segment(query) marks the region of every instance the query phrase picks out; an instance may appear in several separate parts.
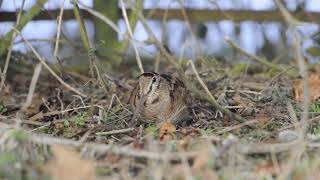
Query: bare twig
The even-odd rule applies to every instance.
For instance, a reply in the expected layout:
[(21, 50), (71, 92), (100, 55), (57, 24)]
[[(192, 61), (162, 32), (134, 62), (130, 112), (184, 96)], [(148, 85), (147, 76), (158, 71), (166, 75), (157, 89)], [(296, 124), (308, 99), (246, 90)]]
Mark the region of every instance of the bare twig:
[(58, 18), (57, 28), (57, 32), (55, 46), (54, 53), (54, 57), (57, 57), (59, 46), (60, 36), (61, 32), (61, 28), (62, 20), (64, 9), (64, 4), (65, 0), (63, 0), (61, 4), (60, 12)]
[(176, 153), (164, 152), (166, 153), (160, 152), (155, 152), (143, 150), (138, 150), (128, 147), (125, 146), (109, 145), (93, 143), (83, 143), (81, 144), (77, 141), (67, 139), (50, 137), (45, 135), (42, 135), (30, 134), (30, 139), (32, 142), (41, 144), (46, 145), (55, 145), (55, 144), (71, 146), (76, 147), (85, 147), (93, 150), (99, 152), (104, 153), (108, 152), (127, 156), (138, 157), (142, 157), (150, 159), (161, 160), (168, 160), (166, 159), (174, 160), (178, 160), (182, 158), (180, 157), (185, 157), (187, 158), (192, 157), (197, 155), (197, 152)]
[[(299, 142), (297, 141), (293, 141), (289, 143), (282, 143), (274, 144), (266, 143), (268, 144), (261, 143), (243, 144), (238, 144), (236, 148), (239, 153), (244, 154), (257, 154), (272, 153), (270, 152), (277, 153), (289, 151), (297, 147), (297, 146), (301, 146), (303, 145)], [(308, 143), (306, 142), (302, 143), (306, 145)]]
[[(13, 44), (16, 37), (16, 33), (17, 32), (13, 31), (12, 36), (8, 50), (8, 51), (4, 67), (2, 70), (1, 76), (0, 91), (1, 92), (5, 82), (6, 78), (6, 76), (10, 60), (12, 51)], [(20, 8), (19, 11), (17, 18), (17, 20), (14, 28), (18, 28), (18, 27), (20, 23), (21, 15), (24, 7), (25, 1), (26, 0), (23, 0)]]
[(302, 53), (301, 40), (297, 30), (296, 26), (299, 22), (294, 19), (284, 6), (279, 0), (275, 0), (275, 2), (280, 11), (288, 25), (289, 29), (293, 35), (293, 46), (297, 62), (299, 67), (299, 71), (302, 78), (303, 91), (302, 114), (300, 118), (301, 119), (299, 140), (298, 138), (297, 143), (298, 147), (296, 150), (292, 150), (293, 153), (290, 155), (289, 160), (287, 164), (288, 166), (281, 175), (278, 179), (288, 179), (293, 171), (297, 163), (301, 158), (307, 147), (305, 139), (305, 136), (307, 128), (308, 112), (310, 99), (309, 96), (308, 73), (308, 72)]
[(152, 31), (147, 22), (144, 16), (140, 11), (135, 8), (132, 9), (136, 10), (140, 21), (145, 29), (148, 35), (149, 41), (155, 44), (155, 45), (166, 58), (168, 61), (176, 67), (179, 67), (179, 65), (174, 57), (169, 54), (169, 53), (157, 39), (155, 35)]
[(21, 31), (19, 31), (15, 29), (15, 30), (21, 37), (25, 42), (26, 44), (32, 51), (36, 56), (37, 58), (52, 75), (63, 85), (70, 90), (79, 95), (83, 97), (87, 97), (88, 96), (82, 93), (76, 89), (72, 87), (61, 79), (48, 65), (38, 53), (30, 43), (30, 42), (27, 41), (29, 40), (24, 39), (20, 32)]
[(303, 90), (303, 97), (302, 108), (301, 123), (302, 121), (301, 127), (303, 131), (303, 132), (302, 136), (304, 136), (307, 126), (308, 114), (310, 100), (309, 96), (308, 73), (307, 67), (304, 60), (302, 52), (301, 41), (300, 36), (297, 31), (296, 26), (296, 25), (300, 23), (292, 17), (292, 16), (283, 5), (278, 1), (280, 0), (275, 0), (276, 3), (279, 8), (279, 9), (287, 23), (288, 23), (289, 27), (293, 34), (293, 46), (296, 57), (296, 60), (299, 68), (299, 72), (302, 78)]
[(208, 88), (200, 77), (198, 73), (192, 60), (189, 60), (188, 63), (192, 68), (199, 82), (206, 92), (210, 98), (211, 101), (210, 101), (212, 105), (220, 111), (228, 116), (232, 119), (238, 120), (237, 121), (242, 123), (246, 121), (247, 120), (237, 114), (233, 113), (229, 110), (224, 108), (215, 100), (214, 96), (213, 96)]
[(32, 102), (32, 100), (34, 93), (36, 85), (37, 82), (41, 72), (42, 68), (42, 64), (40, 63), (38, 63), (35, 68), (32, 79), (30, 85), (28, 95), (25, 103), (23, 104), (22, 109), (24, 109), (30, 106)]
[(243, 123), (238, 124), (234, 126), (230, 126), (216, 132), (214, 133), (217, 134), (223, 134), (227, 132), (233, 131), (234, 130), (239, 129), (245, 126), (251, 125), (256, 123), (260, 120), (254, 119), (253, 120), (249, 120)]
[[(123, 146), (111, 145), (92, 143), (80, 143), (76, 141), (68, 139), (51, 137), (46, 135), (29, 133), (29, 140), (32, 142), (44, 145), (57, 145), (55, 144), (77, 147), (83, 147), (91, 149), (97, 152), (104, 153), (108, 152), (127, 156), (138, 157), (142, 157), (150, 159), (159, 160), (181, 160), (181, 158), (190, 158), (195, 157), (200, 154), (198, 151), (180, 152), (165, 152), (151, 151), (138, 149), (134, 149), (127, 146)], [(303, 145), (310, 148), (319, 148), (320, 146), (315, 143), (310, 143), (305, 141), (302, 145), (300, 141), (293, 141), (289, 143), (277, 143), (273, 144), (267, 143), (237, 143), (235, 147), (237, 152), (241, 154), (256, 154), (275, 153), (286, 152), (296, 148), (297, 147)], [(11, 125), (10, 125), (0, 122), (0, 131), (9, 131), (16, 127)]]
[[(184, 7), (183, 1), (181, 0), (179, 0), (179, 1), (181, 8), (182, 15), (189, 31), (191, 34), (192, 38), (195, 43), (196, 49), (195, 47), (194, 51), (198, 51), (199, 55), (201, 52), (201, 50), (200, 45), (197, 40), (197, 38), (193, 30), (188, 16), (186, 11)], [(195, 55), (198, 55), (196, 54), (198, 53), (194, 52)]]
[(258, 62), (272, 69), (278, 70), (279, 71), (283, 71), (283, 68), (277, 65), (272, 63), (265, 59), (249, 53), (244, 50), (238, 45), (229, 38), (227, 38), (229, 37), (225, 38), (225, 40), (229, 45), (235, 49), (240, 53), (248, 57), (253, 60)]
[[(285, 127), (278, 129), (278, 130), (271, 133), (269, 134), (271, 135), (285, 130), (299, 126), (301, 126), (302, 123), (305, 123), (303, 122), (299, 121), (301, 122), (299, 122), (296, 124), (289, 125)], [(320, 120), (320, 116), (318, 116), (307, 120), (307, 124), (311, 123), (312, 122)]]
[[(73, 4), (74, 6), (73, 11), (74, 9), (74, 14), (79, 25), (80, 36), (83, 44), (86, 51), (89, 52), (92, 47), (92, 45), (88, 37), (87, 32), (83, 19), (81, 18), (80, 9), (77, 3), (78, 2), (74, 2)], [(92, 71), (93, 68), (94, 67), (90, 67)]]
[[(198, 22), (198, 23), (228, 20), (234, 22), (252, 21), (259, 22), (284, 22), (280, 12), (276, 10), (261, 10), (257, 11), (249, 9), (247, 10), (240, 10), (238, 9), (230, 10), (218, 8), (217, 10), (213, 9), (197, 9), (185, 8), (185, 10), (188, 15), (191, 22)], [(157, 20), (161, 20), (166, 13), (168, 18), (169, 19), (180, 20), (184, 20), (183, 16), (180, 9), (173, 9), (171, 8), (167, 11), (167, 9), (144, 9), (143, 14), (149, 19)], [(320, 13), (308, 11), (309, 12), (297, 11), (292, 11), (291, 14), (298, 20), (306, 22), (315, 23), (319, 23)], [(51, 20), (55, 18), (59, 15), (59, 10), (47, 10), (49, 9), (41, 11), (38, 15), (34, 15), (33, 20)], [(12, 21), (16, 20), (16, 16), (15, 12), (3, 12), (2, 10), (0, 22), (8, 21)], [(64, 15), (64, 20), (69, 20), (74, 19), (74, 15), (72, 10), (65, 10)], [(84, 10), (84, 19), (93, 19), (90, 12), (88, 13)], [(132, 11), (128, 9), (127, 12), (131, 16)], [(81, 9), (85, 9), (82, 6)]]
[(79, 3), (81, 5), (82, 9), (83, 9), (91, 14), (96, 17), (100, 19), (106, 23), (108, 25), (115, 31), (118, 33), (116, 34), (123, 35), (123, 34), (119, 29), (117, 25), (108, 18), (99, 12), (87, 6), (80, 1), (76, 2)]
[[(14, 36), (13, 37), (13, 33), (15, 33), (15, 29), (17, 29), (20, 31), (21, 31), (23, 27), (40, 13), (41, 13), (42, 6), (49, 0), (36, 0), (36, 1), (32, 7), (27, 11), (25, 13), (21, 14), (21, 16), (19, 19), (19, 23), (13, 28), (8, 32), (7, 32), (3, 38), (1, 38), (0, 47), (0, 52), (1, 56), (5, 51), (7, 51), (8, 46), (11, 44), (10, 42)], [(14, 20), (10, 20), (12, 21), (16, 21), (16, 12), (13, 12), (14, 16)], [(19, 9), (22, 11), (23, 9), (24, 8)], [(2, 17), (1, 20), (3, 19)]]
[(132, 39), (133, 39), (133, 33), (131, 29), (130, 25), (124, 4), (122, 0), (120, 0), (121, 7), (124, 19), (125, 19), (125, 21), (131, 42), (134, 49), (137, 62), (139, 68), (141, 73), (144, 73), (144, 71), (141, 60), (138, 49), (137, 49), (136, 45)]
[(97, 132), (96, 135), (101, 136), (111, 135), (115, 134), (119, 134), (129, 132), (134, 130), (134, 128), (127, 128), (125, 129), (115, 130), (104, 132)]

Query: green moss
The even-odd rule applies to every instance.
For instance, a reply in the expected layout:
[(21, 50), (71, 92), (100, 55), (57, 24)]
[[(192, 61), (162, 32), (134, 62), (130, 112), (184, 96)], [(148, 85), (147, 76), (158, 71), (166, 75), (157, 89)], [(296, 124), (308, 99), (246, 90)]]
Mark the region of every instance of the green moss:
[(144, 130), (145, 134), (150, 134), (154, 137), (156, 137), (158, 133), (157, 132), (158, 128), (155, 124), (151, 124), (146, 128)]
[(317, 101), (313, 103), (310, 105), (310, 111), (316, 113), (320, 113), (320, 101)]
[[(42, 8), (42, 6), (48, 1), (46, 0), (36, 0), (38, 1), (34, 3), (35, 5), (29, 10), (21, 15), (20, 23), (18, 24), (17, 29), (20, 30), (30, 21), (37, 15), (41, 12)], [(10, 30), (0, 41), (0, 55), (4, 54), (9, 46), (14, 32), (14, 30)]]
[(310, 126), (309, 129), (311, 134), (315, 134), (316, 135), (320, 134), (320, 123), (316, 123), (316, 124)]
[(99, 175), (106, 175), (113, 172), (113, 169), (108, 167), (97, 167), (96, 169), (96, 173)]
[(81, 112), (77, 115), (72, 117), (71, 121), (73, 121), (77, 127), (84, 127), (84, 126), (86, 122), (89, 117), (89, 113), (87, 112)]
[(0, 170), (5, 166), (11, 165), (17, 162), (18, 160), (18, 159), (14, 153), (12, 152), (4, 152), (0, 153)]
[(15, 172), (14, 167), (17, 162), (18, 164), (18, 159), (16, 155), (14, 153), (10, 152), (4, 152), (0, 153), (0, 179), (16, 179), (18, 178), (16, 173)]
[(210, 128), (208, 128), (204, 130), (204, 134), (208, 136), (215, 134), (214, 133), (214, 129)]
[(234, 65), (230, 72), (231, 76), (239, 76), (243, 73), (245, 72), (248, 67), (248, 64), (246, 63), (238, 63), (240, 64), (236, 64), (235, 67)]
[(1, 100), (0, 103), (0, 114), (1, 114), (7, 111), (6, 107), (5, 106)]
[(107, 114), (107, 116), (106, 116), (107, 118), (104, 118), (103, 121), (108, 122), (110, 122), (116, 119), (118, 119), (117, 113), (121, 112), (122, 110), (123, 112), (123, 108), (122, 106), (118, 104), (118, 105), (113, 106)]
[(10, 136), (10, 137), (17, 141), (22, 142), (26, 142), (29, 138), (29, 136), (26, 131), (25, 131), (21, 129), (13, 129), (12, 131), (11, 129)]

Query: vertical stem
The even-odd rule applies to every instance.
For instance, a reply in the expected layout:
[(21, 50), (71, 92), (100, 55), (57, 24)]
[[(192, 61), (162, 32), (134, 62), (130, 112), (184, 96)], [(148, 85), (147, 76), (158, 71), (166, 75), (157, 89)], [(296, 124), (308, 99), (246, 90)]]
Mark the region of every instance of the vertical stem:
[[(22, 15), (21, 16), (19, 23), (17, 23), (15, 29), (19, 30), (19, 31), (30, 21), (38, 14), (39, 14), (42, 9), (43, 5), (48, 1), (46, 0), (37, 0), (34, 6), (27, 12)], [(0, 43), (0, 55), (2, 55), (6, 51), (9, 46), (11, 40), (13, 36), (15, 31), (14, 30), (10, 30), (5, 36)]]
[(61, 26), (62, 20), (64, 9), (64, 4), (65, 0), (63, 0), (61, 4), (60, 12), (58, 17), (57, 30), (56, 40), (54, 52), (54, 57), (57, 57), (58, 52), (59, 48), (59, 44), (61, 31)]
[[(6, 59), (5, 64), (3, 70), (3, 72), (1, 72), (1, 76), (0, 91), (1, 92), (5, 82), (6, 78), (6, 76), (10, 60), (11, 56), (12, 49), (14, 40), (16, 36), (16, 32), (14, 31), (13, 30), (10, 43), (9, 48)], [(18, 28), (20, 21), (22, 12), (24, 7), (25, 1), (26, 0), (23, 0), (18, 14), (16, 23), (15, 28)], [(4, 43), (7, 43), (5, 41), (4, 41)], [(1, 56), (1, 51), (0, 54)], [(6, 44), (4, 44), (2, 44), (4, 45)]]
[[(119, 63), (120, 63), (121, 58), (114, 52), (118, 52), (119, 49), (121, 44), (119, 43), (118, 39), (118, 35), (111, 27), (107, 26), (104, 22), (97, 18), (93, 19), (95, 31), (94, 38), (94, 40), (96, 44), (103, 42), (103, 45), (100, 51), (99, 48), (97, 52), (99, 56), (111, 58), (109, 60), (114, 61), (112, 62), (118, 61), (117, 65)], [(99, 12), (103, 15), (105, 16), (113, 22), (118, 23), (116, 22), (120, 19), (120, 15), (118, 13), (118, 0), (93, 0), (93, 9)]]

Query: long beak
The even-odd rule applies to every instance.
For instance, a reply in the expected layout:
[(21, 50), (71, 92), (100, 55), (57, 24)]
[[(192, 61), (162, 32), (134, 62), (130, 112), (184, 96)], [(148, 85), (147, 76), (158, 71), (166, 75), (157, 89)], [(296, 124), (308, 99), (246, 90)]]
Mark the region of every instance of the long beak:
[(144, 106), (143, 106), (146, 100), (146, 98), (147, 96), (143, 94), (141, 94), (140, 97), (140, 101), (134, 112), (132, 119), (132, 121), (133, 123), (136, 119), (137, 121), (138, 116), (140, 116), (140, 115), (143, 110)]

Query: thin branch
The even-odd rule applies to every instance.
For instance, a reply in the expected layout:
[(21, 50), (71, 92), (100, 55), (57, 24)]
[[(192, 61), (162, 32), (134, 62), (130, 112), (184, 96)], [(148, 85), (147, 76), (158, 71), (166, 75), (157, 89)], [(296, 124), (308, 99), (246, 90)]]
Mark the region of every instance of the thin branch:
[(130, 25), (124, 4), (122, 0), (120, 0), (121, 7), (124, 19), (125, 19), (125, 21), (131, 42), (134, 49), (137, 62), (139, 68), (141, 73), (144, 73), (144, 71), (141, 60), (138, 49), (137, 49), (136, 45), (132, 39), (133, 39), (133, 33), (131, 29)]
[(189, 60), (187, 64), (191, 66), (199, 82), (206, 92), (210, 98), (210, 101), (213, 106), (220, 111), (228, 116), (232, 119), (234, 119), (241, 123), (245, 122), (247, 120), (245, 119), (239, 115), (231, 112), (230, 110), (224, 108), (215, 100), (214, 96), (213, 96), (208, 88), (200, 77), (198, 73), (192, 60)]
[(119, 30), (119, 29), (117, 25), (108, 18), (99, 12), (89, 7), (82, 3), (80, 2), (82, 1), (78, 1), (78, 2), (84, 10), (88, 12), (94, 16), (100, 19), (106, 23), (108, 25), (115, 31), (118, 33), (116, 34), (122, 35), (124, 34)]
[(301, 136), (302, 140), (307, 128), (307, 124), (309, 107), (310, 100), (309, 93), (309, 89), (308, 70), (306, 64), (303, 57), (301, 43), (301, 39), (296, 27), (296, 25), (301, 24), (293, 17), (291, 15), (279, 0), (274, 0), (277, 5), (284, 18), (289, 26), (289, 31), (290, 29), (293, 34), (293, 46), (296, 58), (297, 63), (299, 68), (299, 72), (302, 78), (303, 90), (303, 96), (302, 109), (301, 122), (302, 122), (301, 126), (303, 133)]
[(63, 85), (71, 91), (83, 97), (87, 97), (88, 96), (82, 93), (65, 82), (55, 73), (43, 59), (34, 48), (30, 43), (29, 41), (25, 39), (17, 29), (14, 30), (21, 36), (21, 37), (25, 42), (28, 47), (30, 48), (37, 58), (52, 75)]
[(225, 38), (225, 40), (229, 45), (240, 53), (259, 63), (260, 63), (272, 69), (278, 70), (279, 71), (283, 71), (284, 69), (278, 65), (272, 63), (265, 59), (249, 53), (244, 50), (238, 45), (229, 38), (227, 38), (229, 37)]
[(62, 20), (64, 9), (64, 4), (65, 0), (63, 0), (61, 4), (60, 12), (58, 18), (57, 28), (57, 32), (55, 46), (54, 53), (54, 57), (57, 57), (59, 46), (60, 39), (61, 29)]
[(32, 102), (32, 100), (34, 93), (36, 85), (42, 69), (42, 64), (40, 63), (38, 63), (35, 68), (32, 78), (29, 89), (27, 98), (25, 103), (23, 104), (22, 109), (24, 109), (30, 106)]
[(224, 133), (239, 129), (245, 126), (248, 126), (256, 123), (260, 120), (254, 119), (253, 120), (249, 120), (245, 122), (238, 124), (234, 126), (230, 126), (216, 132), (214, 133), (217, 134), (224, 134)]
[[(15, 29), (18, 29), (20, 32), (24, 26), (29, 22), (37, 15), (40, 13), (43, 6), (47, 1), (48, 0), (37, 0), (33, 6), (27, 12), (22, 14), (16, 27), (11, 29), (1, 40), (0, 43), (0, 55), (2, 55), (7, 49), (10, 44), (11, 39), (12, 41), (13, 34), (15, 31)], [(16, 17), (16, 13), (14, 12), (15, 17)], [(23, 10), (23, 8), (20, 9)], [(1, 17), (0, 19), (2, 19)]]
[(97, 132), (96, 135), (101, 136), (111, 135), (116, 134), (126, 133), (129, 132), (134, 131), (134, 128), (127, 128), (125, 129), (115, 130), (104, 132)]
[[(249, 21), (264, 22), (285, 22), (280, 12), (275, 10), (262, 10), (257, 11), (251, 10), (223, 10), (219, 7), (217, 10), (211, 9), (195, 9), (185, 8), (185, 10), (188, 15), (190, 22), (205, 22), (220, 21), (227, 20), (235, 22)], [(160, 20), (167, 14), (168, 19), (177, 20), (184, 20), (183, 16), (180, 9), (144, 9), (143, 14), (148, 18), (146, 19)], [(319, 21), (315, 21), (320, 18), (320, 12), (313, 12), (309, 11), (307, 16), (303, 11), (298, 11), (296, 12), (291, 12), (294, 17), (298, 20), (305, 22), (315, 23), (319, 24)], [(32, 19), (36, 21), (41, 20), (49, 20), (56, 19), (59, 15), (59, 10), (45, 10), (40, 12)], [(9, 21), (16, 21), (16, 12), (10, 12), (2, 11), (0, 14), (0, 22)], [(72, 10), (65, 10), (63, 20), (70, 20), (75, 18)], [(93, 14), (87, 10), (83, 10), (83, 17), (86, 19), (94, 19)], [(130, 17), (132, 12), (132, 11), (128, 8), (127, 12)], [(119, 8), (117, 13), (121, 14), (121, 9)], [(82, 9), (89, 8), (87, 7), (81, 6)]]
[(91, 149), (98, 152), (104, 153), (108, 152), (116, 154), (119, 154), (127, 156), (138, 157), (142, 157), (150, 159), (161, 160), (167, 160), (169, 159), (174, 160), (178, 160), (182, 158), (180, 157), (184, 157), (188, 158), (191, 157), (196, 156), (198, 152), (173, 153), (165, 152), (166, 153), (160, 152), (155, 152), (137, 149), (135, 149), (125, 146), (110, 145), (93, 143), (80, 143), (77, 141), (67, 139), (50, 137), (45, 135), (42, 135), (30, 134), (30, 139), (32, 142), (44, 145), (55, 145), (55, 144), (71, 146), (76, 147), (83, 147)]
[(290, 151), (298, 146), (300, 146), (307, 145), (307, 141), (302, 144), (301, 145), (300, 141), (291, 141), (293, 142), (285, 143), (272, 144), (270, 143), (260, 143), (244, 144), (240, 144), (236, 146), (236, 150), (238, 153), (245, 154), (257, 154), (274, 153), (278, 153), (283, 152)]
[[(12, 50), (14, 41), (16, 37), (16, 33), (17, 32), (13, 31), (7, 55), (4, 67), (2, 70), (1, 77), (0, 90), (0, 94), (1, 92), (3, 87), (6, 79), (7, 69), (8, 71), (9, 64), (11, 57)], [(25, 1), (26, 0), (23, 0), (18, 14), (16, 23), (14, 28), (18, 28), (20, 21), (22, 12), (24, 7)], [(1, 52), (0, 54), (1, 56)]]
[(73, 6), (74, 4), (74, 8), (73, 8), (76, 19), (79, 25), (80, 36), (83, 44), (86, 51), (89, 52), (91, 47), (92, 47), (91, 43), (90, 43), (87, 33), (87, 29), (86, 31), (85, 25), (80, 13), (80, 9), (76, 1), (75, 3), (74, 1)]
[[(298, 122), (298, 124), (294, 124), (290, 125), (287, 126), (277, 130), (277, 131), (270, 133), (272, 134), (280, 132), (294, 127), (301, 126), (303, 122), (299, 121), (301, 122)], [(312, 122), (320, 120), (320, 116), (315, 117), (310, 119), (308, 119), (306, 123), (308, 124)]]

